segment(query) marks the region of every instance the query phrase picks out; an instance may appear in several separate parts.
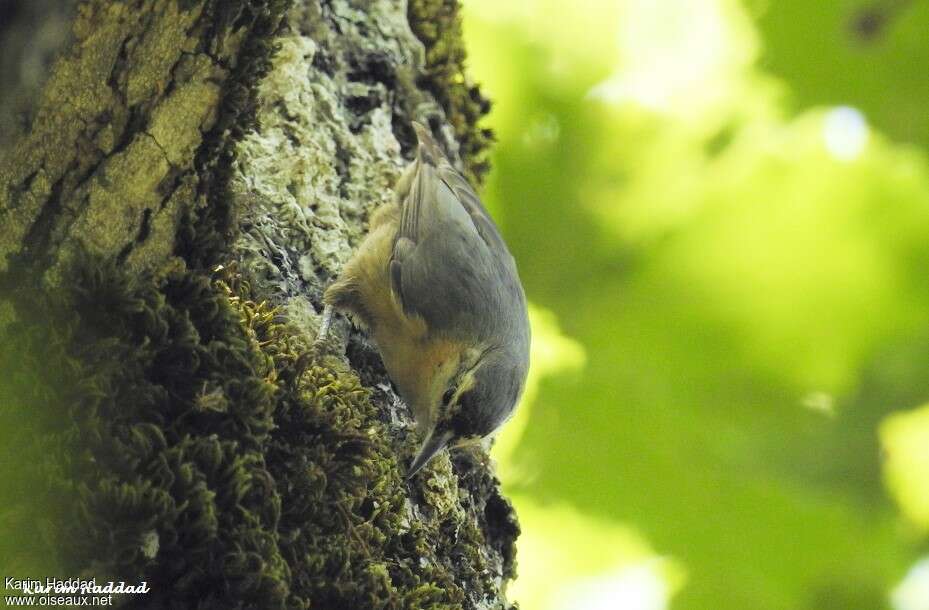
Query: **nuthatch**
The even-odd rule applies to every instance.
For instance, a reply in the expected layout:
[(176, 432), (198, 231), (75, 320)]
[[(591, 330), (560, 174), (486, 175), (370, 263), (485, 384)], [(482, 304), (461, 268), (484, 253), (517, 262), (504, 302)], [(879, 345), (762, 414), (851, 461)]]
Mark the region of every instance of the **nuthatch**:
[(419, 142), (416, 158), (397, 181), (395, 200), (380, 207), (372, 216), (369, 234), (333, 284), (324, 293), (326, 309), (320, 336), (325, 337), (333, 309), (345, 312), (370, 333), (402, 398), (408, 403), (425, 438), (407, 473), (409, 479), (442, 449), (471, 443), (490, 435), (509, 418), (523, 390), (529, 362), (530, 333), (525, 298), (514, 261), (489, 214), (465, 178), (453, 168), (423, 124), (413, 123)]

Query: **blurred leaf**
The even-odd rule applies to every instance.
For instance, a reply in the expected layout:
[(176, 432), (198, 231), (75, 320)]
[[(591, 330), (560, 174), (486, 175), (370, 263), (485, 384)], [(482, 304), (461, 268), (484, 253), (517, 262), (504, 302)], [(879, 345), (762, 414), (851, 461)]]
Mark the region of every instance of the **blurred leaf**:
[(882, 424), (880, 430), (882, 445), (886, 454), (884, 470), (888, 486), (907, 517), (924, 531), (929, 530), (929, 405), (907, 412), (890, 415)]
[[(667, 597), (685, 581), (685, 573), (672, 561), (655, 557), (648, 545), (634, 530), (607, 520), (593, 518), (564, 505), (540, 506), (530, 498), (517, 496), (513, 499), (520, 505), (520, 520), (523, 531), (520, 540), (520, 572), (532, 578), (518, 578), (510, 593), (526, 607), (542, 610), (562, 610), (590, 607), (577, 599), (586, 593), (581, 590), (562, 590), (565, 581), (608, 583), (637, 574), (639, 588), (655, 584), (641, 578), (643, 569), (653, 576), (652, 580), (664, 577), (668, 582), (650, 594), (659, 597)], [(625, 598), (616, 594), (621, 592), (607, 590), (611, 597), (609, 607), (630, 607), (631, 597), (641, 595), (642, 591), (628, 592)]]
[(819, 105), (851, 105), (860, 108), (868, 119), (893, 138), (922, 145), (929, 145), (929, 113), (924, 112), (929, 102), (929, 81), (925, 73), (925, 58), (929, 56), (929, 3), (909, 0), (827, 0), (812, 2), (801, 0), (778, 0), (765, 3), (757, 12), (760, 31), (764, 41), (763, 67), (788, 82), (796, 109)]
[[(497, 101), (490, 121), (500, 139), (485, 196), (511, 246), (530, 299), (553, 313), (561, 332), (583, 348), (587, 363), (577, 374), (543, 377), (521, 440), (502, 466), (520, 512), (569, 503), (591, 522), (636, 528), (656, 554), (672, 558), (688, 575), (672, 606), (679, 609), (870, 609), (889, 606), (888, 593), (916, 555), (915, 540), (901, 535), (898, 513), (881, 486), (877, 425), (889, 412), (929, 401), (929, 180), (925, 154), (887, 140), (886, 125), (867, 105), (842, 97), (818, 99), (817, 104), (852, 104), (864, 110), (866, 120), (849, 108), (808, 108), (800, 83), (776, 80), (755, 58), (792, 43), (797, 64), (829, 66), (832, 60), (806, 19), (823, 24), (823, 3), (771, 2), (765, 20), (778, 15), (793, 32), (772, 43), (767, 24), (758, 31), (737, 2), (667, 0), (661, 3), (624, 0), (616, 22), (605, 19), (589, 35), (601, 51), (605, 31), (616, 37), (614, 53), (587, 54), (573, 11), (554, 13), (565, 27), (535, 31), (545, 17), (496, 17), (485, 9), (472, 11), (465, 26), (472, 43), (472, 71)], [(866, 83), (879, 78), (889, 99), (915, 95), (913, 70), (874, 76), (858, 65), (836, 75), (821, 67), (809, 79)], [(582, 536), (564, 546), (565, 564), (576, 565), (576, 555), (603, 558), (596, 575), (613, 568), (597, 537)], [(554, 574), (527, 564), (520, 588), (553, 587)], [(559, 545), (559, 535), (534, 517), (525, 527)], [(693, 59), (693, 41), (706, 41), (712, 51)], [(568, 591), (580, 575), (566, 571), (562, 584)], [(560, 61), (569, 63), (561, 80), (550, 69)], [(901, 105), (902, 113), (918, 122), (924, 114)]]

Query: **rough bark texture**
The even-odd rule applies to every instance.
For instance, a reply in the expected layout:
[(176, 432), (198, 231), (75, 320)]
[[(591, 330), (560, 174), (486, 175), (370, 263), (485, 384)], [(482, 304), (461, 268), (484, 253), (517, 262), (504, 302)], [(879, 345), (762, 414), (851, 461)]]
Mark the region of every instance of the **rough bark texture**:
[[(7, 576), (148, 580), (151, 593), (117, 600), (137, 607), (506, 608), (505, 584), (514, 575), (515, 518), (482, 452), (441, 457), (411, 484), (402, 479), (417, 440), (408, 410), (393, 392), (376, 352), (344, 321), (339, 325), (348, 358), (311, 356), (308, 348), (317, 327), (320, 293), (364, 234), (368, 214), (387, 198), (414, 145), (410, 119), (428, 120), (472, 180), (483, 174), (489, 134), (475, 127), (488, 104), (464, 77), (457, 4), (451, 0), (303, 1), (88, 0), (75, 4), (69, 35), (60, 26), (37, 53), (10, 58), (0, 105), (0, 371), (0, 464), (0, 567)], [(0, 34), (0, 48), (15, 48), (23, 23), (46, 23), (22, 1), (4, 8), (16, 16)], [(56, 49), (62, 50), (44, 79), (21, 67), (26, 60), (42, 66)]]

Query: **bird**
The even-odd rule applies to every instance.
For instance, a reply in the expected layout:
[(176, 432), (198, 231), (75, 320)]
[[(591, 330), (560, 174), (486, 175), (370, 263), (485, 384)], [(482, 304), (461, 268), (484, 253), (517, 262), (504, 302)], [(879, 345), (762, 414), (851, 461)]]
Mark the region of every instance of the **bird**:
[(326, 339), (334, 310), (348, 315), (373, 341), (398, 392), (410, 408), (423, 440), (407, 471), (408, 481), (442, 450), (473, 444), (492, 436), (512, 414), (526, 384), (531, 336), (525, 294), (513, 259), (495, 223), (466, 178), (449, 161), (426, 126), (414, 121), (411, 125), (418, 138), (416, 155), (397, 181), (393, 199), (379, 207), (372, 215), (368, 234), (323, 295), (324, 313), (317, 341)]

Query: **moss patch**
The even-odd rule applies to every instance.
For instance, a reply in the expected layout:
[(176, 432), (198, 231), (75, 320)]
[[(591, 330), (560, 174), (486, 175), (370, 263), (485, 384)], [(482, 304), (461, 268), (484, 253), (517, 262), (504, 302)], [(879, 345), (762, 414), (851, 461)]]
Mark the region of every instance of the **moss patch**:
[[(41, 540), (16, 539), (20, 551), (13, 575), (51, 551), (61, 575), (149, 582), (152, 592), (125, 602), (142, 607), (261, 608), (438, 608), (483, 607), (481, 600), (495, 599), (502, 575), (489, 570), (485, 536), (500, 501), (489, 478), (467, 493), (450, 474), (427, 480), (415, 510), (397, 464), (396, 429), (353, 375), (336, 373), (305, 358), (302, 343), (280, 321), (276, 309), (251, 300), (247, 283), (227, 268), (210, 280), (178, 268), (143, 282), (97, 260), (82, 258), (72, 272), (69, 290), (31, 303), (32, 320), (18, 323), (8, 336), (18, 339), (2, 352), (2, 366), (14, 383), (3, 384), (4, 430), (20, 432), (5, 439), (20, 458), (16, 470), (8, 469), (7, 527), (35, 529), (33, 509), (48, 517)], [(510, 548), (516, 529), (495, 537)], [(480, 519), (467, 518), (469, 510), (484, 513)], [(513, 523), (506, 510), (498, 523)]]
[(426, 58), (424, 73), (418, 84), (433, 94), (443, 108), (461, 146), (460, 154), (465, 164), (467, 173), (473, 184), (480, 184), (489, 169), (489, 147), (494, 138), (491, 130), (478, 127), (478, 121), (490, 111), (490, 101), (483, 96), (478, 86), (472, 83), (466, 73), (466, 52), (462, 35), (460, 4), (458, 0), (410, 0), (408, 7), (408, 17), (412, 30), (425, 46)]

